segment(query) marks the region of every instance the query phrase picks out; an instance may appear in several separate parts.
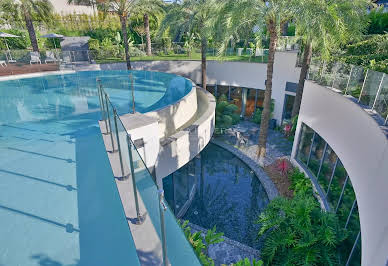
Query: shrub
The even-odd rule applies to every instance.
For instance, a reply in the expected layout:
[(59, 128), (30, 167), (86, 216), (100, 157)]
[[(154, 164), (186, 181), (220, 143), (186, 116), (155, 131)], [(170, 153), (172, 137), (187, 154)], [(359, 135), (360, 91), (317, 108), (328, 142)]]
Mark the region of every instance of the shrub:
[(277, 198), (270, 202), (264, 212), (262, 212), (258, 220), (261, 225), (259, 236), (266, 235), (264, 246), (261, 251), (262, 257), (264, 261), (267, 265), (306, 265), (334, 265), (338, 264), (339, 258), (339, 252), (337, 247), (345, 240), (346, 234), (343, 227), (339, 226), (338, 220), (334, 214), (322, 211), (316, 200), (309, 194), (301, 193), (296, 195), (293, 199)]
[(388, 13), (384, 12), (384, 8), (379, 8), (371, 11), (368, 16), (370, 21), (370, 23), (368, 29), (368, 34), (383, 34), (388, 31)]
[(298, 169), (299, 168), (294, 168), (292, 172), (289, 176), (291, 183), (290, 189), (294, 190), (294, 195), (301, 193), (312, 195), (313, 191), (311, 182), (309, 178), (306, 178), (305, 174)]
[(253, 122), (257, 124), (260, 124), (261, 123), (261, 119), (262, 113), (260, 109), (257, 109), (254, 113), (252, 119)]
[(187, 220), (181, 224), (179, 223), (186, 237), (192, 246), (200, 261), (202, 265), (207, 266), (214, 266), (214, 261), (208, 255), (208, 250), (210, 245), (222, 242), (225, 240), (222, 237), (224, 233), (216, 233), (216, 226), (208, 230), (204, 238), (201, 236), (201, 232), (191, 233), (191, 229), (188, 225), (189, 221)]
[(240, 119), (239, 115), (235, 112), (239, 109), (238, 108), (237, 106), (226, 101), (226, 97), (223, 95), (221, 95), (218, 100), (216, 104), (216, 127), (219, 128), (228, 128), (233, 125), (238, 123)]

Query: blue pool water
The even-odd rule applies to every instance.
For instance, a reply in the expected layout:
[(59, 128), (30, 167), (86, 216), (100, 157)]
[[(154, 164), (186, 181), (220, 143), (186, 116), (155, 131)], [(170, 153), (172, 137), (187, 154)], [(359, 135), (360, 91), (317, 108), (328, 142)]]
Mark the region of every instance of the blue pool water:
[[(96, 77), (100, 78), (104, 87), (110, 96), (119, 113), (128, 113), (133, 104), (129, 87), (130, 82), (127, 71), (93, 71), (62, 75), (48, 75), (43, 77), (13, 80), (0, 82), (0, 266), (27, 265), (138, 265), (138, 258), (105, 151), (97, 122), (100, 116), (96, 84)], [(191, 83), (183, 78), (168, 74), (139, 71), (133, 71), (135, 88), (135, 99), (136, 111), (145, 112), (163, 107), (186, 95), (191, 89)]]
[[(171, 207), (172, 205), (176, 216), (184, 220), (188, 220), (192, 223), (207, 229), (210, 229), (216, 226), (218, 232), (223, 232), (229, 238), (252, 247), (259, 249), (261, 244), (257, 237), (260, 225), (255, 222), (262, 211), (266, 207), (269, 202), (266, 192), (259, 180), (247, 165), (231, 153), (216, 145), (209, 143), (201, 153), (201, 158), (193, 160), (168, 177), (164, 178), (163, 182), (166, 198)], [(184, 204), (188, 204), (189, 208), (185, 211)], [(193, 195), (192, 200), (189, 199), (191, 194)]]

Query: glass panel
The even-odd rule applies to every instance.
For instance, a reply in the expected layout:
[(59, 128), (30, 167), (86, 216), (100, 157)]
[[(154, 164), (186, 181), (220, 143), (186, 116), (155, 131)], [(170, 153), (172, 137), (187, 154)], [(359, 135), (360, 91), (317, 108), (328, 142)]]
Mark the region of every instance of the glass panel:
[(229, 86), (217, 85), (218, 86), (217, 91), (218, 91), (218, 95), (216, 96), (221, 97), (219, 96), (223, 95), (227, 98), (228, 98), (229, 92)]
[(336, 72), (337, 67), (335, 63), (333, 62), (325, 62), (322, 69), (321, 76), (319, 80), (319, 83), (320, 85), (332, 87), (332, 86)]
[(235, 104), (238, 108), (239, 109), (235, 112), (237, 113), (241, 113), (242, 101), (242, 88), (238, 87), (231, 87), (231, 99), (230, 99), (234, 105)]
[(339, 217), (340, 225), (343, 227), (345, 227), (348, 217), (351, 211), (353, 205), (356, 198), (352, 185), (350, 178), (349, 177), (347, 184), (345, 188), (344, 194), (338, 208), (337, 213), (338, 219)]
[(283, 120), (289, 121), (291, 118), (292, 110), (295, 99), (295, 96), (285, 94), (285, 100), (283, 116)]
[[(343, 265), (346, 262), (350, 254), (352, 248), (359, 232), (360, 230), (359, 216), (357, 203), (354, 209), (354, 210), (347, 227), (347, 232), (348, 236), (345, 240), (341, 246), (341, 253), (344, 257), (340, 260), (344, 262)], [(351, 265), (360, 265), (361, 259), (361, 249), (359, 244), (354, 251), (353, 255), (351, 259), (351, 261), (355, 264), (348, 264)], [(360, 243), (361, 241), (361, 235), (359, 241)]]
[(366, 78), (365, 83), (360, 100), (361, 103), (366, 105), (372, 107), (374, 102), (377, 95), (377, 92), (383, 77), (383, 73), (374, 71), (372, 70), (368, 70), (368, 73)]
[(255, 103), (256, 93), (256, 89), (247, 89), (247, 93), (246, 110), (245, 115), (249, 117), (251, 117), (253, 114), (255, 110)]
[[(155, 230), (158, 234), (159, 238), (161, 238), (161, 231), (160, 218), (159, 207), (158, 190), (156, 185), (153, 179), (145, 165), (140, 155), (136, 149), (135, 149), (133, 143), (131, 146), (131, 152), (133, 160), (134, 172), (135, 183), (142, 201), (147, 211), (147, 219), (151, 219), (153, 225)], [(147, 232), (144, 232), (145, 235)]]
[(320, 173), (318, 177), (318, 181), (320, 185), (326, 193), (331, 178), (332, 172), (336, 162), (337, 158), (336, 154), (335, 153), (328, 144), (327, 147), (323, 163), (322, 164)]
[(378, 114), (379, 113), (383, 118), (386, 118), (388, 114), (388, 77), (386, 74), (384, 77), (383, 83), (382, 81), (380, 93), (378, 97), (374, 108)]
[(302, 128), (301, 135), (298, 150), (297, 155), (297, 159), (298, 159), (305, 164), (307, 164), (308, 156), (309, 158), (310, 149), (312, 141), (314, 131), (303, 123)]
[[(338, 160), (330, 188), (329, 187), (329, 192), (327, 196), (328, 201), (332, 210), (335, 211), (339, 199), (347, 176), (347, 173), (341, 161), (339, 160)], [(350, 180), (348, 179), (347, 183)]]
[(339, 90), (343, 92), (345, 92), (346, 88), (349, 78), (352, 67), (351, 65), (343, 63), (336, 63), (336, 71), (335, 78), (333, 82), (332, 87)]
[(260, 89), (258, 89), (257, 92), (257, 97), (256, 108), (258, 108), (263, 109), (264, 95), (265, 91)]
[(366, 72), (366, 71), (363, 67), (357, 66), (353, 66), (349, 82), (346, 92), (346, 94), (351, 95), (356, 98), (358, 99), (361, 92), (361, 88), (362, 88)]
[(309, 74), (308, 79), (316, 81), (320, 79), (321, 73), (322, 61), (317, 58), (313, 58), (311, 61), (309, 69)]
[(353, 252), (351, 259), (350, 257), (349, 265), (360, 266), (361, 264), (361, 235), (358, 240), (354, 251)]
[(314, 140), (311, 151), (311, 155), (310, 159), (308, 163), (308, 167), (311, 171), (313, 173), (316, 175), (318, 172), (320, 164), (321, 159), (324, 155), (325, 141), (317, 134), (316, 133)]

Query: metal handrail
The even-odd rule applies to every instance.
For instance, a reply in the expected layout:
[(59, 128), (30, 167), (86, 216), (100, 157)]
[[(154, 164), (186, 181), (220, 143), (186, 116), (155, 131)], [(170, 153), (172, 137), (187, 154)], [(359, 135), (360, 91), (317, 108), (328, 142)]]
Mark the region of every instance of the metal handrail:
[[(99, 79), (97, 81), (98, 85), (99, 95), (102, 97), (100, 101), (102, 104), (101, 108), (102, 112), (101, 118), (105, 120), (105, 124), (109, 127), (109, 132), (111, 139), (112, 147), (114, 147), (114, 143), (113, 134), (110, 121), (109, 106), (111, 107), (113, 114), (116, 137), (120, 163), (120, 166), (123, 179), (127, 178), (124, 171), (123, 155), (121, 151), (120, 139), (119, 134), (118, 125), (120, 122), (123, 129), (124, 127), (125, 137), (127, 142), (130, 171), (130, 173), (132, 180), (132, 186), (135, 202), (136, 213), (137, 217), (134, 223), (138, 225), (142, 224), (145, 220), (146, 214), (142, 215), (140, 211), (139, 204), (138, 194), (136, 184), (134, 168), (134, 163), (132, 151), (135, 151), (143, 164), (148, 174), (151, 178), (155, 186), (158, 187), (155, 181), (152, 177), (151, 173), (143, 159), (140, 155), (131, 137), (119, 116), (116, 109), (113, 105), (109, 98), (108, 94), (104, 90)], [(162, 239), (161, 240), (162, 244), (163, 264), (164, 266), (168, 266), (167, 248), (166, 235), (165, 220), (165, 216), (164, 212), (168, 209), (164, 199), (164, 192), (163, 188), (158, 190), (160, 219)], [(117, 151), (113, 149), (113, 153)], [(109, 123), (106, 123), (107, 119)], [(104, 106), (104, 101), (105, 103), (105, 109)]]

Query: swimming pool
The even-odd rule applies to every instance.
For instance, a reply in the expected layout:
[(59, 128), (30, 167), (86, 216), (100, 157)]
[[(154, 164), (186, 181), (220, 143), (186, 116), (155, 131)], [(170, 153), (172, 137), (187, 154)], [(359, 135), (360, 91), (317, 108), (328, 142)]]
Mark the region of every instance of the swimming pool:
[(209, 229), (216, 225), (218, 232), (224, 232), (225, 236), (229, 238), (254, 248), (260, 248), (260, 243), (257, 238), (260, 225), (255, 223), (259, 215), (269, 202), (267, 194), (259, 180), (247, 165), (231, 153), (216, 145), (210, 143), (200, 154), (200, 159), (196, 158), (171, 175), (163, 179), (163, 182), (166, 198), (170, 206), (174, 207), (175, 215), (184, 220), (188, 220), (192, 223), (200, 226), (204, 228)]
[[(97, 122), (100, 117), (99, 101), (96, 86), (96, 78), (99, 77), (119, 113), (128, 113), (132, 108), (132, 100), (129, 88), (130, 80), (128, 71), (90, 71), (59, 75), (47, 75), (42, 77), (18, 79), (0, 82), (0, 232), (2, 240), (0, 244), (0, 265), (130, 265), (137, 265), (138, 261), (136, 252), (106, 154)], [(189, 92), (192, 87), (191, 82), (183, 78), (170, 74), (140, 71), (132, 71), (134, 78), (135, 103), (137, 112), (145, 112), (161, 108), (178, 100)]]

